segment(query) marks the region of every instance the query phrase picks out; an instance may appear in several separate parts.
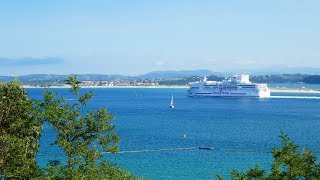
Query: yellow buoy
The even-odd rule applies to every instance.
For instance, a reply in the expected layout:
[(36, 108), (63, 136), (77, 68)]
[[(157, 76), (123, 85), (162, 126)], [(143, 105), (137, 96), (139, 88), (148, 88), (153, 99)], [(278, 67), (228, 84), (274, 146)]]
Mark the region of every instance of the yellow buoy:
[(183, 136), (185, 140), (187, 137), (186, 133), (185, 132)]

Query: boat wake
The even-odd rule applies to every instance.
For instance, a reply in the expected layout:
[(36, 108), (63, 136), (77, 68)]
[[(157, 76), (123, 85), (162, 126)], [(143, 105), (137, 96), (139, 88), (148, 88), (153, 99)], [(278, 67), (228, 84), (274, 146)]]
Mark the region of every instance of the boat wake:
[(320, 99), (320, 97), (316, 96), (270, 96), (270, 98), (285, 99)]

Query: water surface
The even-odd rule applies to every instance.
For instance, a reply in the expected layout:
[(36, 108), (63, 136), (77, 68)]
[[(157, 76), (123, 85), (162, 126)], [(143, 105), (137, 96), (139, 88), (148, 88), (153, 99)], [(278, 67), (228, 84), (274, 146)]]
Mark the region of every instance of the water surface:
[[(140, 176), (146, 176), (150, 179), (213, 179), (215, 174), (220, 174), (227, 177), (232, 169), (243, 170), (258, 163), (264, 168), (268, 168), (272, 160), (271, 148), (280, 145), (279, 135), (281, 130), (285, 132), (299, 145), (315, 150), (319, 157), (320, 141), (320, 116), (319, 112), (320, 105), (319, 94), (272, 93), (271, 96), (278, 96), (278, 98), (261, 99), (257, 98), (198, 98), (186, 96), (185, 89), (93, 89), (95, 96), (88, 105), (88, 109), (94, 109), (105, 107), (115, 115), (115, 123), (118, 134), (121, 136), (120, 151), (151, 150), (166, 148), (179, 148), (204, 146), (217, 148), (213, 150), (207, 150), (193, 149), (185, 150), (126, 153), (105, 156), (111, 161)], [(41, 139), (40, 155), (37, 160), (44, 167), (49, 159), (56, 159), (65, 160), (58, 148), (50, 146), (54, 139), (55, 133), (51, 127), (46, 124)], [(29, 95), (36, 99), (41, 98), (42, 89), (29, 89)], [(52, 89), (59, 94), (67, 96), (68, 89)], [(172, 92), (174, 96), (175, 109), (169, 108)], [(309, 98), (294, 98), (298, 96), (304, 96)], [(67, 97), (71, 102), (73, 97)], [(82, 89), (87, 92), (90, 89)], [(186, 134), (187, 138), (182, 137)]]

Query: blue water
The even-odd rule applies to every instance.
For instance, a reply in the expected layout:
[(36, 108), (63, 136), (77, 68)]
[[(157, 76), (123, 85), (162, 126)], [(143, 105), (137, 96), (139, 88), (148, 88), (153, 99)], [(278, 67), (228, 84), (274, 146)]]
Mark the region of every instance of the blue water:
[[(213, 179), (215, 173), (228, 177), (232, 169), (243, 170), (258, 163), (262, 167), (268, 169), (272, 161), (271, 148), (280, 145), (279, 135), (281, 130), (285, 132), (300, 146), (315, 150), (318, 156), (320, 148), (320, 103), (319, 94), (300, 94), (273, 93), (271, 98), (266, 99), (252, 98), (194, 98), (186, 96), (185, 89), (92, 89), (96, 96), (90, 101), (88, 109), (93, 109), (105, 107), (115, 115), (115, 122), (117, 133), (121, 136), (120, 151), (143, 150), (167, 148), (197, 147), (202, 146), (215, 147), (217, 150), (206, 150), (194, 149), (186, 150), (126, 153), (115, 155), (106, 155), (106, 158), (139, 176), (144, 176), (150, 179)], [(65, 160), (59, 149), (50, 145), (54, 140), (55, 131), (46, 123), (41, 139), (40, 154), (36, 160), (44, 167), (49, 159)], [(42, 89), (29, 89), (29, 95), (36, 99), (41, 98)], [(68, 95), (68, 89), (53, 89), (60, 95)], [(172, 92), (174, 95), (175, 109), (170, 109), (169, 105)], [(186, 139), (182, 138), (184, 133), (188, 135)], [(310, 98), (295, 98), (304, 96)], [(71, 102), (73, 97), (67, 97)], [(82, 89), (87, 92), (90, 89)]]

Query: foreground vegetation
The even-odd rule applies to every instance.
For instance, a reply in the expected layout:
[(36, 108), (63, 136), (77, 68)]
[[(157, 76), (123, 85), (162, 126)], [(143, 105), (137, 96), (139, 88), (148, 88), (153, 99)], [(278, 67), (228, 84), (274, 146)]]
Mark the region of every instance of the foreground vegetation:
[[(90, 111), (85, 114), (81, 113), (88, 101), (93, 96), (92, 92), (81, 95), (80, 96), (78, 82), (75, 77), (70, 77), (67, 82), (72, 86), (70, 92), (77, 98), (77, 102), (73, 104), (66, 103), (63, 98), (57, 99), (54, 93), (45, 91), (44, 96), (42, 101), (35, 101), (29, 98), (25, 90), (21, 89), (18, 82), (0, 84), (0, 170), (0, 179), (67, 179), (132, 179), (136, 177), (119, 167), (112, 164), (102, 157), (102, 152), (117, 153), (118, 149), (119, 136), (115, 134), (115, 129), (112, 124), (113, 116), (104, 108), (93, 111)], [(56, 139), (54, 143), (60, 147), (67, 158), (67, 163), (62, 163), (56, 160), (51, 161), (45, 169), (41, 169), (34, 159), (38, 153), (39, 141), (44, 121), (47, 122), (56, 130), (57, 134)]]
[[(231, 175), (232, 179), (239, 180), (248, 180), (255, 179), (264, 180), (262, 179), (271, 180), (293, 180), (297, 179), (316, 180), (320, 180), (320, 164), (316, 162), (318, 161), (313, 151), (308, 150), (303, 148), (301, 152), (298, 152), (299, 147), (285, 134), (281, 133), (280, 137), (282, 142), (282, 148), (273, 148), (273, 158), (274, 160), (271, 166), (271, 172), (267, 173), (267, 171), (259, 168), (258, 164), (253, 168), (249, 168), (247, 171), (241, 172), (237, 170), (232, 170)], [(217, 179), (223, 180), (222, 176), (217, 175)]]

